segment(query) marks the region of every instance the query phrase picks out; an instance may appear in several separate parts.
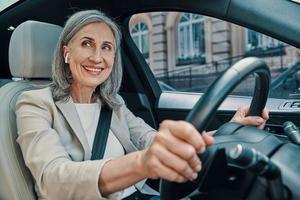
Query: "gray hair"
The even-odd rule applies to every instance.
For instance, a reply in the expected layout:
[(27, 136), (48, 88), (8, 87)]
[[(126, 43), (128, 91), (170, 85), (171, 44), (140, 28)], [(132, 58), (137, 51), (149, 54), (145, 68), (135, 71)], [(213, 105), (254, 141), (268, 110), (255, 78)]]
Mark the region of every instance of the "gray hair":
[(117, 97), (118, 92), (121, 84), (122, 78), (122, 67), (120, 49), (121, 34), (117, 24), (103, 13), (97, 10), (87, 10), (85, 11), (80, 11), (72, 15), (67, 21), (63, 30), (61, 34), (55, 51), (53, 60), (52, 65), (52, 82), (50, 85), (52, 92), (54, 100), (66, 100), (70, 98), (71, 92), (72, 76), (69, 65), (64, 62), (63, 50), (63, 46), (68, 44), (68, 43), (80, 29), (89, 24), (96, 22), (103, 22), (109, 26), (113, 33), (115, 38), (116, 45), (116, 49), (113, 68), (111, 73), (107, 80), (106, 80), (95, 89), (94, 93), (103, 103), (108, 105), (112, 108), (120, 106), (121, 104)]

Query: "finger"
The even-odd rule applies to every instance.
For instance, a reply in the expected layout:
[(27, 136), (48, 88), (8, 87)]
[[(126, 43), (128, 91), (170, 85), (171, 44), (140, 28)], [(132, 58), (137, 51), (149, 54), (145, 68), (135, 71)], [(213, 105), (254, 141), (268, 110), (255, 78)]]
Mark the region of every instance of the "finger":
[[(188, 162), (191, 167), (193, 170), (193, 172), (197, 174), (202, 168), (202, 164), (198, 156), (199, 155), (196, 155), (192, 157)], [(195, 178), (194, 174), (193, 173), (193, 178)]]
[(167, 128), (170, 132), (173, 135), (177, 138), (178, 138), (190, 144), (195, 148), (197, 152), (205, 150), (205, 145), (206, 147), (204, 140), (203, 140), (201, 135), (193, 125), (187, 122), (183, 121), (177, 121), (165, 120), (161, 125), (161, 127)]
[(239, 107), (234, 115), (230, 121), (230, 122), (243, 123), (242, 121), (245, 117), (247, 114), (249, 110), (249, 107), (247, 106), (243, 106)]
[(211, 132), (206, 132), (202, 133), (203, 138), (207, 146), (209, 146), (213, 144), (214, 144), (214, 139), (212, 135), (212, 132), (216, 132), (214, 131), (209, 131)]
[(171, 153), (166, 149), (161, 146), (157, 145), (155, 149), (156, 153), (156, 155), (162, 164), (167, 167), (176, 171), (176, 173), (180, 174), (181, 175), (187, 179), (192, 181), (193, 180), (197, 177), (197, 175), (201, 168), (201, 164), (199, 159), (197, 155), (196, 156), (195, 154), (196, 158), (194, 157), (189, 161), (184, 160), (176, 155)]
[(183, 176), (172, 169), (168, 167), (161, 163), (161, 161), (157, 159), (152, 159), (151, 168), (154, 172), (154, 173), (158, 175), (158, 177), (171, 181), (180, 183), (185, 182), (188, 180), (188, 179)]
[(160, 130), (158, 134), (155, 137), (153, 143), (158, 143), (162, 145), (169, 151), (183, 159), (187, 161), (193, 158), (193, 156), (197, 155), (197, 152), (195, 148), (190, 144), (176, 137), (170, 133), (168, 129), (164, 129), (166, 130)]
[(212, 130), (214, 131), (207, 131), (209, 132), (203, 131), (202, 133), (202, 137), (204, 133), (205, 134), (206, 134), (213, 137), (216, 132), (216, 130)]
[(262, 113), (262, 117), (263, 119), (268, 120), (269, 118), (269, 113), (267, 109), (265, 108), (264, 108)]
[(243, 124), (246, 125), (259, 126), (265, 122), (266, 121), (262, 118), (257, 116), (249, 116), (243, 119)]
[(262, 124), (257, 127), (257, 128), (262, 129), (264, 128), (265, 124), (266, 123), (262, 123)]

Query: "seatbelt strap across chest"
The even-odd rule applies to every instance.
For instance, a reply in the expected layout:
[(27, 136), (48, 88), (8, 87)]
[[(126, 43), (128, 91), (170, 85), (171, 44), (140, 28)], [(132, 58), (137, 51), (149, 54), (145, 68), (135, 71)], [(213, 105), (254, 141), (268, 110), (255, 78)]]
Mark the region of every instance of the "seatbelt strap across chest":
[(99, 118), (95, 136), (92, 149), (92, 153), (91, 160), (95, 160), (102, 159), (104, 155), (106, 147), (109, 131), (111, 123), (112, 111), (112, 110), (109, 106), (105, 105), (101, 108), (100, 116)]

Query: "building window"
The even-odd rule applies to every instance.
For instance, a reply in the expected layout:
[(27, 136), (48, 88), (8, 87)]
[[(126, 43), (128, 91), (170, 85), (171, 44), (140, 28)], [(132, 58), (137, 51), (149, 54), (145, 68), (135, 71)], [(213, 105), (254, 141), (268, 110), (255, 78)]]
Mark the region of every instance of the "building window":
[(260, 33), (250, 30), (247, 30), (247, 39), (248, 37), (247, 41), (248, 39), (247, 44), (247, 50), (249, 50), (253, 49), (258, 48), (259, 44)]
[(205, 49), (204, 26), (204, 21), (203, 16), (195, 14), (189, 13), (185, 13), (180, 17), (178, 27), (178, 44), (177, 61), (177, 65), (182, 65), (196, 63), (204, 63), (205, 61)]
[(149, 49), (148, 38), (148, 34), (149, 32), (148, 27), (145, 23), (141, 22), (137, 24), (131, 29), (131, 34), (132, 38), (134, 41), (136, 45), (140, 51), (143, 55), (146, 60), (148, 61), (149, 57)]
[(246, 55), (249, 56), (257, 56), (261, 57), (270, 56), (275, 56), (284, 55), (285, 53), (283, 46), (283, 43), (273, 38), (255, 31), (247, 29), (246, 33), (247, 35), (247, 44)]

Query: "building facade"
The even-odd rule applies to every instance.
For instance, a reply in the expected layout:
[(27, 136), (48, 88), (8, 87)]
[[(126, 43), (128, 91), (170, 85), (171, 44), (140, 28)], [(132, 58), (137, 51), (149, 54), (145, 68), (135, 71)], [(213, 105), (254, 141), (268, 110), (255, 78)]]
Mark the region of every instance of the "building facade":
[[(277, 71), (281, 71), (297, 62), (300, 58), (300, 50), (267, 36), (231, 23), (214, 18), (191, 13), (169, 12), (153, 12), (151, 13), (145, 13), (134, 15), (131, 19), (129, 25), (132, 37), (137, 46), (143, 54), (145, 58), (156, 77), (166, 81), (166, 76), (169, 83), (176, 84), (172, 78), (177, 77), (184, 77), (188, 76), (194, 80), (200, 77), (212, 75), (213, 76), (223, 71), (237, 61), (244, 57), (251, 56), (262, 57), (270, 67), (273, 74)], [(180, 82), (176, 87), (185, 87)]]

